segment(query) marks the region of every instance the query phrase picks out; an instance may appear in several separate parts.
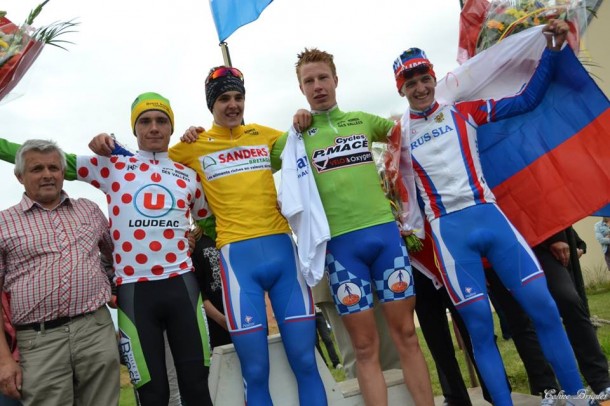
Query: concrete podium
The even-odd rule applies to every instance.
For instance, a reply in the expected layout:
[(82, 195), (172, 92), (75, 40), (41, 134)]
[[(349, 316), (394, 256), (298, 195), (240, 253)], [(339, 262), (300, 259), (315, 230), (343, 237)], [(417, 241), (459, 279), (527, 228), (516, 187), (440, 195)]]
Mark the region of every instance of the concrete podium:
[[(244, 406), (243, 385), (239, 360), (232, 344), (214, 348), (210, 371), (209, 382), (211, 396), (215, 406)], [(276, 334), (268, 337), (270, 360), (270, 393), (275, 406), (299, 406), (296, 381), (288, 363), (280, 336)], [(320, 354), (316, 351), (317, 364), (325, 387), (329, 406), (365, 406), (356, 379), (347, 380), (342, 382), (336, 382), (330, 372)], [(401, 370), (384, 371), (388, 392), (389, 405), (414, 406), (412, 399), (404, 384)], [(304, 406), (316, 406), (314, 405), (300, 405)]]

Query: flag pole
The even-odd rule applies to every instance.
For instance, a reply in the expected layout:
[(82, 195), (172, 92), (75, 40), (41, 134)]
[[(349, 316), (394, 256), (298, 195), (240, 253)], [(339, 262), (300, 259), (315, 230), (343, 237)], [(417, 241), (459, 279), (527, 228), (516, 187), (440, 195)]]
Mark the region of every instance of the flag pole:
[[(230, 67), (232, 66), (232, 64), (228, 47), (228, 44), (224, 41), (222, 41), (219, 45), (221, 48), (221, 50), (223, 58), (224, 65)], [(244, 123), (244, 119), (242, 116), (242, 120), (241, 124), (243, 125)]]
[(224, 64), (226, 66), (232, 66), (232, 64), (228, 47), (228, 44), (224, 41), (222, 41), (219, 45), (221, 48)]

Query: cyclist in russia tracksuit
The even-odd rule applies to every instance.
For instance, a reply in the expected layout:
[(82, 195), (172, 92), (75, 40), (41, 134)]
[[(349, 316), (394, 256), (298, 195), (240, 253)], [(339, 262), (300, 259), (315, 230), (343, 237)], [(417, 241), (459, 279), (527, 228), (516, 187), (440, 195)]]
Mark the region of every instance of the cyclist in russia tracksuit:
[(568, 29), (564, 21), (553, 21), (542, 30), (547, 33), (547, 47), (533, 76), (527, 86), (519, 95), (499, 100), (484, 100), (460, 102), (453, 105), (441, 105), (435, 99), (436, 78), (431, 64), (424, 52), (417, 48), (411, 48), (400, 55), (394, 63), (394, 71), (399, 93), (407, 98), (410, 107), (402, 120), (403, 154), (410, 154), (418, 194), (423, 200), (425, 214), (430, 223), (446, 289), (464, 321), (471, 336), (476, 361), (495, 405), (512, 405), (510, 393), (501, 358), (494, 343), (493, 326), (481, 260), (483, 256), (489, 260), (503, 282), (534, 321), (545, 355), (552, 365), (563, 389), (570, 395), (575, 395), (583, 386), (571, 347), (562, 326), (557, 308), (548, 291), (542, 270), (525, 240), (512, 225), (495, 203), (495, 198), (484, 179), (476, 143), (477, 126), (517, 115), (535, 108), (544, 95), (554, 69), (554, 63), (565, 40)]

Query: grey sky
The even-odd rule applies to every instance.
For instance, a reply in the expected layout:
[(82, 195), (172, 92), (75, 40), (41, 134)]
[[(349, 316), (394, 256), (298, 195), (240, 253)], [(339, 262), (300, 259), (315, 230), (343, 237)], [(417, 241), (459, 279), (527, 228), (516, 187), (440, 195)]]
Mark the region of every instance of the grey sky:
[[(129, 125), (130, 104), (138, 93), (155, 90), (170, 99), (175, 113), (175, 142), (187, 125), (198, 124), (209, 127), (213, 119), (205, 104), (203, 82), (210, 67), (223, 64), (208, 0), (184, 0), (172, 2), (156, 0), (103, 1), (51, 0), (37, 20), (38, 25), (73, 18), (81, 22), (77, 32), (65, 38), (75, 42), (67, 52), (47, 46), (23, 81), (9, 98), (0, 104), (1, 136), (20, 143), (31, 137), (56, 139), (66, 151), (87, 154), (88, 139), (101, 132), (114, 132), (120, 140), (133, 150), (137, 147)], [(305, 47), (318, 47), (334, 54), (339, 76), (338, 101), (343, 110), (362, 110), (385, 116), (403, 112), (407, 102), (398, 96), (393, 80), (391, 64), (401, 51), (412, 46), (423, 48), (434, 63), (437, 76), (441, 77), (456, 66), (459, 2), (454, 0), (429, 0), (424, 2), (389, 0), (274, 0), (258, 20), (237, 30), (228, 40), (233, 64), (244, 72), (247, 95), (245, 120), (287, 130), (294, 110), (306, 106), (306, 101), (299, 90), (294, 69), (295, 55)], [(23, 189), (13, 176), (12, 165), (0, 163), (0, 173), (4, 174), (0, 210), (18, 203)], [(22, 21), (39, 0), (3, 0), (1, 7), (14, 22)], [(65, 189), (74, 197), (87, 197), (97, 202), (106, 211), (104, 195), (90, 186), (77, 183), (66, 183)]]

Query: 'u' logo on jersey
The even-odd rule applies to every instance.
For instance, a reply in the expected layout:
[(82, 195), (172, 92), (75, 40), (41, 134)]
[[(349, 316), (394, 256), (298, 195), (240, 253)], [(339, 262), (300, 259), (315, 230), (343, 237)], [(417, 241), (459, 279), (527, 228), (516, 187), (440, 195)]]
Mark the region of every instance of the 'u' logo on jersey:
[(136, 210), (142, 215), (149, 218), (156, 218), (163, 217), (173, 209), (176, 203), (174, 195), (164, 186), (156, 184), (150, 184), (144, 186), (135, 193), (133, 203)]
[(145, 192), (143, 199), (143, 205), (146, 209), (153, 210), (157, 210), (163, 208), (165, 203), (165, 196), (162, 194), (155, 194), (153, 203), (153, 194), (149, 192)]

